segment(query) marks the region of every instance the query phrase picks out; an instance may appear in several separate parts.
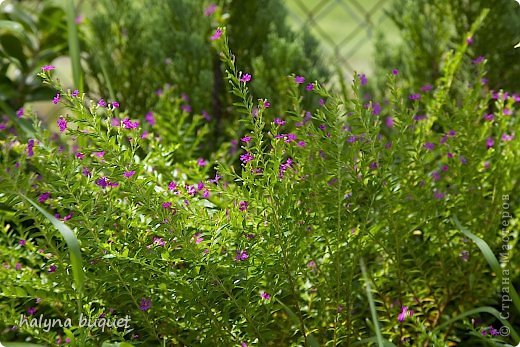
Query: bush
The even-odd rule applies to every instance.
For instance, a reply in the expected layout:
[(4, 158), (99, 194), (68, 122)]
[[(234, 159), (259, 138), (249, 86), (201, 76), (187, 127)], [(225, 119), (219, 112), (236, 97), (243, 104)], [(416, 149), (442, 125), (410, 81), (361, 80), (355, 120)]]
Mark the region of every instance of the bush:
[[(90, 101), (86, 95), (63, 89), (47, 67), (39, 76), (59, 93), (56, 98), (69, 112), (58, 119), (58, 135), (32, 117), (36, 133), (26, 135), (11, 122), (4, 125), (12, 131), (1, 134), (0, 201), (3, 208), (0, 250), (5, 271), (1, 271), (0, 329), (8, 340), (29, 340), (47, 344), (98, 345), (108, 341), (125, 341), (144, 346), (244, 345), (275, 346), (361, 345), (385, 339), (399, 345), (468, 345), (517, 340), (518, 319), (511, 308), (501, 308), (495, 291), (508, 279), (507, 292), (514, 298), (519, 266), (515, 248), (508, 251), (502, 274), (480, 257), (482, 251), (494, 267), (493, 256), (515, 245), (518, 235), (518, 168), (514, 160), (519, 154), (516, 99), (501, 93), (495, 101), (482, 83), (487, 63), (467, 65), (464, 55), (469, 46), (465, 42), (444, 60), (442, 74), (431, 91), (408, 95), (408, 83), (397, 70), (387, 75), (386, 101), (363, 99), (370, 86), (364, 75), (353, 80), (351, 96), (338, 96), (307, 76), (293, 75), (282, 77), (287, 108), (282, 116), (268, 100), (254, 98), (240, 57), (230, 53), (225, 29), (218, 29), (213, 44), (227, 70), (225, 74), (244, 133), (241, 139), (238, 171), (229, 160), (209, 160), (197, 157), (198, 142), (205, 139), (182, 105), (181, 89), (169, 89), (161, 96), (163, 113), (149, 116), (146, 123), (135, 119), (133, 110), (120, 110), (117, 102)], [(75, 320), (71, 327), (47, 331), (19, 323), (21, 314)], [(95, 320), (129, 317), (131, 330), (102, 327), (80, 328), (79, 315)], [(511, 337), (497, 337), (488, 325), (509, 324), (499, 316), (511, 311)], [(460, 68), (471, 72), (471, 83), (453, 83)], [(224, 146), (214, 158), (223, 158), (229, 149)], [(453, 86), (461, 89), (452, 97)]]

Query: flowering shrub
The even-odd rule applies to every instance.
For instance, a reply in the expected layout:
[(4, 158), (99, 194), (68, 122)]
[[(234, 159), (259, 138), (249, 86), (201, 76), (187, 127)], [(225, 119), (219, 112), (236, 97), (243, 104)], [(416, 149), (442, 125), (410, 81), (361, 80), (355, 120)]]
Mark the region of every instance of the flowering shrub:
[[(198, 148), (206, 133), (187, 116), (182, 96), (169, 89), (162, 97), (158, 110), (139, 120), (116, 100), (106, 97), (94, 101), (75, 90), (64, 90), (48, 65), (38, 75), (57, 92), (54, 100), (68, 110), (56, 120), (57, 133), (33, 116), (34, 133), (7, 121), (1, 134), (0, 201), (2, 205), (1, 260), (0, 329), (6, 340), (29, 340), (54, 345), (88, 346), (111, 342), (148, 346), (264, 346), (377, 345), (444, 346), (450, 344), (518, 343), (518, 299), (514, 286), (520, 268), (514, 247), (518, 236), (518, 167), (514, 161), (519, 155), (517, 97), (501, 91), (495, 97), (482, 82), (487, 61), (471, 65), (472, 75), (453, 98), (451, 91), (468, 45), (465, 40), (444, 62), (442, 76), (421, 92), (405, 93), (406, 75), (396, 69), (388, 74), (384, 98), (365, 100), (371, 79), (363, 74), (355, 78), (348, 95), (336, 95), (319, 82), (299, 73), (284, 78), (287, 111), (278, 114), (270, 99), (250, 93), (257, 76), (241, 67), (240, 58), (230, 52), (225, 28), (219, 28), (207, 36), (226, 68), (225, 77), (244, 131), (234, 154), (240, 162), (239, 168), (226, 158), (229, 148), (218, 149), (212, 158), (199, 157)], [(21, 322), (20, 317), (41, 317), (72, 318), (71, 326), (46, 329)], [(129, 329), (105, 325), (81, 326), (81, 317), (96, 322), (128, 316)], [(508, 251), (507, 274), (492, 266), (505, 246)], [(510, 306), (501, 306), (495, 290), (506, 287)], [(499, 325), (509, 329), (510, 335), (500, 337)], [(313, 112), (302, 105), (314, 99)]]

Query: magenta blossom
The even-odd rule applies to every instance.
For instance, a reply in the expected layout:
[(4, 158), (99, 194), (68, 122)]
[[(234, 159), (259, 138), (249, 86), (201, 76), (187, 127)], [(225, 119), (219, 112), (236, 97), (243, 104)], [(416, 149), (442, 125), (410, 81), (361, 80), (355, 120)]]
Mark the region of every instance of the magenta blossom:
[(281, 126), (285, 125), (286, 122), (283, 120), (279, 118), (275, 118), (274, 123), (275, 124)]
[(125, 171), (123, 175), (125, 178), (129, 178), (133, 176), (135, 174), (135, 170), (131, 170), (129, 171)]
[(246, 153), (241, 155), (240, 158), (241, 161), (245, 164), (246, 164), (254, 159), (254, 157), (251, 153), (247, 152)]
[(204, 9), (204, 16), (208, 17), (212, 15), (216, 10), (217, 9), (217, 5), (213, 3)]
[(240, 81), (246, 83), (250, 81), (252, 76), (250, 74), (246, 73), (240, 78)]
[(294, 78), (294, 82), (297, 84), (303, 84), (305, 82), (305, 78), (302, 76), (297, 76)]
[(271, 297), (271, 295), (264, 291), (264, 292), (261, 293), (261, 295), (262, 299), (267, 300), (269, 300)]
[(133, 122), (128, 118), (124, 118), (126, 119), (123, 119), (122, 123), (125, 129), (134, 129), (138, 128), (139, 125), (139, 121), (135, 121)]
[(215, 33), (212, 35), (210, 39), (213, 41), (214, 41), (220, 38), (221, 37), (223, 32), (222, 31), (219, 27), (218, 29), (216, 29)]
[(154, 117), (153, 112), (149, 111), (151, 112), (149, 112), (145, 115), (145, 119), (151, 126), (155, 125), (156, 122)]
[(116, 109), (118, 109), (120, 106), (119, 102), (115, 101), (114, 101), (111, 103), (113, 108)]
[(55, 66), (51, 65), (44, 65), (41, 69), (46, 72), (47, 71), (55, 70)]
[(151, 299), (141, 298), (140, 305), (139, 304), (139, 309), (142, 311), (147, 311), (151, 308), (152, 304), (152, 303)]
[(249, 143), (250, 142), (252, 138), (249, 136), (243, 136), (245, 137), (241, 138), (241, 141), (245, 143)]
[(60, 116), (56, 123), (57, 123), (58, 127), (60, 131), (60, 132), (64, 132), (67, 128), (67, 122), (65, 118), (61, 116)]
[(168, 189), (171, 191), (175, 190), (177, 187), (177, 186), (176, 182), (172, 181), (171, 181), (168, 186)]
[(24, 108), (19, 108), (16, 112), (16, 116), (19, 118), (23, 117), (24, 113)]
[(413, 310), (408, 310), (408, 308), (407, 306), (403, 306), (399, 315), (398, 316), (398, 320), (399, 322), (403, 322), (407, 317), (412, 317), (413, 315)]
[(54, 97), (52, 101), (54, 104), (58, 104), (60, 100), (60, 95), (58, 92), (55, 97)]
[(49, 199), (51, 194), (49, 193), (51, 192), (44, 192), (46, 193), (42, 193), (38, 198), (38, 202), (42, 203)]
[(197, 165), (201, 167), (205, 167), (208, 163), (205, 159), (201, 158), (200, 157), (197, 161)]
[(242, 211), (246, 211), (249, 205), (247, 201), (240, 201), (239, 204), (239, 210)]
[(249, 257), (249, 256), (245, 250), (239, 251), (241, 250), (236, 250), (235, 262), (236, 261), (244, 261), (248, 259)]
[(107, 105), (106, 101), (104, 99), (100, 99), (98, 102), (98, 106), (102, 107), (106, 107)]

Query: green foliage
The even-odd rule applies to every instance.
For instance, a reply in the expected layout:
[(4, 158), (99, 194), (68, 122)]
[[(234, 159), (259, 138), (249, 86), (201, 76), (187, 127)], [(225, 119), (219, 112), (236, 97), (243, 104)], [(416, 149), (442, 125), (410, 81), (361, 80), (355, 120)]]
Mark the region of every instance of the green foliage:
[[(65, 110), (58, 120), (59, 134), (31, 113), (32, 132), (22, 132), (16, 122), (4, 121), (0, 140), (0, 265), (0, 322), (1, 340), (77, 346), (358, 346), (363, 345), (462, 346), (518, 344), (519, 313), (503, 299), (506, 288), (517, 305), (514, 286), (518, 283), (520, 264), (517, 256), (520, 170), (515, 160), (520, 154), (517, 101), (501, 91), (495, 100), (482, 81), (489, 63), (472, 64), (467, 57), (468, 43), (463, 39), (443, 59), (432, 90), (410, 96), (411, 81), (402, 71), (387, 75), (377, 98), (366, 97), (372, 86), (358, 76), (342, 95), (329, 90), (305, 71), (284, 71), (278, 61), (273, 61), (272, 77), (279, 81), (275, 86), (258, 84), (266, 76), (254, 66), (270, 66), (269, 57), (283, 57), (283, 49), (305, 52), (289, 39), (259, 48), (251, 44), (257, 39), (252, 32), (244, 33), (244, 44), (233, 42), (244, 57), (231, 53), (227, 27), (218, 28), (223, 36), (209, 40), (215, 28), (209, 18), (198, 41), (208, 60), (194, 62), (191, 50), (175, 52), (170, 72), (152, 64), (152, 52), (142, 52), (142, 62), (135, 47), (161, 46), (143, 31), (147, 39), (134, 46), (130, 43), (148, 20), (161, 18), (153, 6), (143, 15), (144, 4), (121, 0), (103, 3), (92, 27), (100, 29), (103, 17), (123, 4), (131, 7), (109, 22), (121, 44), (111, 52), (102, 45), (85, 81), (99, 83), (86, 94), (64, 89), (51, 70), (39, 72), (39, 77), (59, 94)], [(189, 80), (194, 65), (204, 63), (209, 77), (219, 65), (229, 114), (237, 117), (223, 128), (233, 138), (242, 138), (236, 149), (218, 145), (203, 114), (204, 95), (213, 95), (214, 85), (201, 79)], [(250, 3), (225, 2), (216, 10), (217, 22), (228, 20), (235, 38), (244, 18), (225, 17), (226, 8), (263, 12)], [(21, 316), (72, 319), (71, 325), (47, 330), (19, 322)], [(152, 82), (163, 83), (173, 70), (187, 72), (150, 101), (138, 93), (153, 93)], [(174, 16), (170, 22), (191, 25), (193, 2), (184, 2), (184, 15), (177, 14), (162, 1), (161, 11)], [(82, 317), (99, 323), (128, 316), (130, 327), (82, 326)], [(115, 100), (127, 100), (120, 109), (111, 99), (107, 105), (89, 98), (106, 88)], [(134, 54), (110, 66), (108, 57), (125, 51)], [(263, 34), (284, 37), (284, 27), (275, 25)], [(509, 336), (496, 336), (489, 326), (510, 328)], [(144, 80), (143, 88), (126, 99), (123, 93)], [(469, 29), (472, 36), (487, 12), (483, 12)], [(205, 142), (217, 148), (205, 157), (201, 144)], [(176, 34), (181, 43), (193, 34), (180, 30)], [(189, 101), (183, 94), (191, 83), (200, 89), (190, 93)], [(261, 94), (272, 88), (281, 98)], [(295, 74), (305, 77), (307, 84), (298, 83)], [(273, 55), (253, 55), (248, 49)], [(266, 7), (276, 8), (276, 2), (266, 2)]]
[(405, 73), (411, 84), (411, 88), (417, 90), (425, 84), (430, 84), (440, 76), (444, 54), (460, 42), (467, 39), (467, 33), (484, 8), (489, 8), (490, 12), (480, 30), (471, 37), (471, 54), (468, 60), (483, 56), (488, 59), (488, 76), (490, 88), (520, 91), (520, 83), (517, 77), (520, 72), (519, 61), (520, 51), (512, 49), (518, 41), (520, 30), (520, 23), (518, 19), (520, 8), (514, 0), (477, 0), (473, 1), (459, 0), (454, 1), (450, 0), (396, 0), (389, 14), (400, 31), (402, 43), (396, 46), (390, 44), (382, 37), (377, 47), (376, 59), (382, 74), (394, 68), (398, 68)]
[(52, 97), (52, 91), (42, 86), (40, 81), (34, 77), (41, 66), (51, 63), (54, 59), (64, 54), (67, 50), (64, 11), (60, 8), (48, 2), (43, 2), (35, 4), (28, 4), (7, 0), (0, 3), (0, 110), (14, 119), (16, 110), (22, 107), (27, 102), (46, 100)]

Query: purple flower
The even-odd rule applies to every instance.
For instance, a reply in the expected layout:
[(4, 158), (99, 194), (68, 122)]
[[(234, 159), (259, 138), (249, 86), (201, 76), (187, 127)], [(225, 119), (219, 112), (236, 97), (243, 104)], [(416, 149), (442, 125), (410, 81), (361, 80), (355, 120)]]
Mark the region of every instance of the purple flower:
[(425, 120), (427, 118), (426, 115), (415, 115), (413, 119), (415, 120), (413, 121), (418, 121)]
[(187, 185), (186, 188), (187, 192), (190, 196), (194, 196), (196, 193), (196, 189), (194, 185)]
[(114, 101), (111, 103), (113, 108), (116, 109), (118, 109), (120, 106), (119, 102), (115, 101)]
[(56, 272), (57, 268), (57, 266), (53, 264), (49, 266), (48, 273), (52, 273)]
[(97, 151), (93, 152), (94, 155), (99, 158), (103, 158), (105, 154), (105, 152), (103, 151)]
[(407, 306), (403, 306), (399, 315), (398, 316), (398, 320), (399, 322), (403, 322), (407, 317), (412, 317), (413, 315), (413, 310), (408, 310), (408, 308)]
[(60, 100), (60, 95), (58, 92), (55, 97), (54, 97), (52, 101), (54, 104), (58, 104), (58, 103)]
[(210, 39), (213, 41), (214, 41), (220, 38), (223, 32), (222, 31), (219, 27), (218, 29), (216, 29), (215, 33), (212, 35)]
[(250, 142), (252, 138), (249, 136), (243, 136), (245, 137), (241, 138), (241, 141), (245, 143), (249, 143)]
[(279, 118), (275, 118), (274, 123), (275, 124), (281, 126), (285, 125), (286, 122), (283, 120)]
[(204, 9), (204, 16), (208, 17), (212, 15), (216, 10), (217, 6), (217, 5), (213, 3)]
[(102, 107), (106, 107), (107, 105), (106, 101), (104, 99), (100, 99), (98, 102), (98, 106)]
[(139, 124), (139, 121), (132, 122), (129, 118), (124, 118), (126, 119), (123, 119), (122, 123), (124, 127), (124, 128), (129, 129), (134, 129), (138, 128)]
[(248, 259), (249, 257), (249, 256), (245, 250), (239, 251), (241, 250), (236, 250), (235, 262), (236, 261), (244, 261)]
[(240, 158), (241, 161), (245, 164), (246, 164), (254, 159), (254, 157), (251, 153), (247, 152), (246, 153), (241, 155)]
[(392, 72), (392, 73), (394, 76), (398, 75), (399, 71), (397, 69), (393, 69)]
[(436, 171), (431, 174), (433, 175), (431, 175), (434, 181), (439, 181), (441, 178), (441, 176), (439, 172), (437, 171)]
[(514, 139), (514, 135), (515, 134), (511, 135), (504, 133), (501, 138), (502, 141), (504, 142), (508, 142), (513, 140)]
[(431, 84), (427, 84), (421, 87), (421, 92), (425, 92), (425, 93), (430, 91), (434, 88), (433, 87)]
[(494, 119), (494, 115), (495, 114), (492, 113), (484, 115), (484, 120), (489, 121), (493, 121)]
[(472, 45), (474, 41), (473, 38), (474, 37), (469, 36), (468, 38), (467, 36), (466, 42), (468, 45)]
[(372, 114), (375, 115), (379, 115), (381, 111), (381, 107), (379, 103), (372, 103)]
[(240, 78), (240, 81), (246, 83), (250, 81), (252, 76), (250, 74), (246, 73)]
[(41, 68), (43, 72), (44, 71), (48, 71), (55, 70), (55, 66), (51, 65), (45, 65)]
[(271, 295), (264, 291), (264, 292), (261, 293), (261, 298), (265, 300), (269, 300), (271, 297)]
[(171, 191), (175, 190), (177, 187), (177, 186), (176, 182), (172, 181), (168, 184), (168, 189)]
[(314, 89), (314, 85), (313, 83), (309, 83), (308, 85), (307, 83), (306, 90), (308, 91), (312, 91)]
[(24, 113), (24, 108), (22, 107), (23, 108), (19, 108), (16, 112), (16, 116), (19, 118), (23, 117)]
[(366, 75), (364, 74), (358, 74), (358, 77), (360, 81), (361, 86), (365, 86), (366, 85), (368, 81)]
[(297, 76), (294, 78), (294, 82), (297, 84), (303, 84), (305, 82), (305, 78), (301, 76)]
[(206, 166), (208, 162), (204, 159), (203, 158), (199, 158), (197, 161), (197, 165), (200, 167), (204, 167)]
[(72, 97), (77, 97), (79, 94), (79, 90), (75, 89), (71, 94)]
[(324, 99), (320, 99), (319, 102), (320, 106), (324, 106), (326, 102), (325, 101)]
[(385, 121), (386, 126), (389, 128), (393, 128), (394, 126), (394, 121), (392, 117), (387, 117)]
[(83, 167), (82, 172), (83, 175), (87, 177), (90, 177), (91, 173), (91, 172), (87, 167)]
[(264, 100), (263, 107), (267, 109), (267, 108), (271, 107), (271, 103), (267, 100)]
[(439, 200), (444, 198), (445, 197), (444, 193), (440, 192), (442, 191), (437, 191), (437, 189), (434, 193), (434, 197), (435, 199), (439, 199)]
[(298, 143), (297, 141), (297, 146), (301, 147), (305, 147), (306, 145), (305, 141), (299, 141)]
[(65, 118), (61, 116), (60, 116), (58, 120), (57, 119), (57, 124), (60, 131), (60, 132), (64, 132), (67, 128), (67, 122)]
[(20, 239), (18, 243), (20, 246), (25, 246), (26, 244), (26, 240), (24, 239)]
[(485, 59), (485, 57), (484, 56), (481, 56), (477, 57), (477, 58), (473, 60), (473, 64), (477, 65), (478, 64), (482, 63)]
[(413, 93), (409, 95), (409, 99), (413, 101), (419, 100), (421, 98), (421, 94), (419, 93)]
[(290, 168), (292, 167), (293, 161), (291, 158), (288, 158), (286, 162), (281, 164), (279, 170), (279, 176), (278, 176), (280, 179), (284, 177), (285, 172)]
[(38, 198), (38, 202), (43, 203), (50, 198), (50, 192), (44, 192), (46, 193), (42, 193)]
[(461, 251), (459, 255), (463, 261), (467, 262), (469, 259), (470, 254), (469, 251), (465, 250), (464, 250), (462, 251)]
[(512, 110), (508, 108), (504, 108), (503, 113), (503, 114), (508, 116), (512, 115)]
[(36, 307), (31, 307), (27, 309), (28, 316), (29, 315), (34, 315), (36, 313), (37, 309)]
[(247, 201), (240, 201), (239, 204), (239, 210), (242, 211), (246, 211), (249, 205)]
[(123, 175), (124, 175), (125, 178), (129, 178), (133, 176), (135, 174), (135, 170), (131, 170), (129, 171), (125, 171)]
[(428, 150), (429, 151), (430, 151), (434, 150), (435, 146), (433, 143), (429, 142), (428, 142), (424, 144), (424, 148)]
[(486, 139), (486, 148), (489, 149), (493, 147), (494, 145), (494, 139), (491, 137), (490, 137)]
[(96, 185), (97, 185), (104, 189), (105, 188), (109, 186), (109, 181), (106, 177), (102, 177), (97, 180), (96, 181)]
[(170, 202), (164, 202), (163, 204), (162, 202), (162, 207), (166, 209), (170, 208), (172, 205), (172, 203)]
[(143, 311), (147, 311), (151, 308), (152, 304), (152, 303), (151, 299), (141, 298), (139, 308), (139, 310)]
[(158, 237), (154, 237), (153, 240), (153, 244), (157, 246), (164, 246), (166, 243), (162, 238)]
[(187, 104), (183, 104), (182, 106), (181, 104), (181, 110), (188, 113), (191, 113), (192, 109), (192, 107), (191, 106)]
[(34, 154), (33, 148), (34, 148), (35, 143), (34, 139), (29, 139), (27, 145), (27, 151), (28, 157), (32, 157)]
[(372, 162), (369, 164), (369, 168), (372, 170), (376, 170), (378, 167), (378, 163), (376, 162)]

